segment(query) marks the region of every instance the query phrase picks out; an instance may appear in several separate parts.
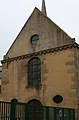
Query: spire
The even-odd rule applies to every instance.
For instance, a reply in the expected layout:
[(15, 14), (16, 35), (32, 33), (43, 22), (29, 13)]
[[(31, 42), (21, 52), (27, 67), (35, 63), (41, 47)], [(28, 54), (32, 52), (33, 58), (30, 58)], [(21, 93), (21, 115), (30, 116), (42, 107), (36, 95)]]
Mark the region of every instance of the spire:
[(43, 14), (47, 16), (45, 3), (45, 0), (42, 0), (42, 10), (41, 10)]

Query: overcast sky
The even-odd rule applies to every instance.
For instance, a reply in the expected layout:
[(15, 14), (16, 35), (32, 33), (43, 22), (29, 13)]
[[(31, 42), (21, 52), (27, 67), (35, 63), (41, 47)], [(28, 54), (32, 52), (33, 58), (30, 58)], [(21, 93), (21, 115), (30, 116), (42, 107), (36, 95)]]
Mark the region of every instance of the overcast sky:
[[(41, 10), (41, 8), (42, 0), (0, 0), (0, 60), (2, 60), (4, 55), (5, 55), (7, 51), (10, 47), (13, 42), (20, 31), (30, 15), (35, 7), (36, 7)], [(69, 35), (73, 38), (75, 38), (77, 43), (79, 43), (79, 0), (45, 0), (46, 4), (47, 14), (50, 19), (51, 19)]]

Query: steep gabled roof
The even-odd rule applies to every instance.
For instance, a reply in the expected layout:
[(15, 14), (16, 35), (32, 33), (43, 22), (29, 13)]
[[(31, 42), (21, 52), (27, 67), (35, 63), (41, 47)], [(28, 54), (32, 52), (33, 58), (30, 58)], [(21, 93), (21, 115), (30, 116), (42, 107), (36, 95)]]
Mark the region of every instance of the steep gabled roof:
[[(33, 52), (38, 52), (40, 50), (48, 49), (63, 45), (68, 44), (75, 42), (76, 41), (72, 40), (73, 39), (58, 26), (50, 19), (45, 15), (37, 8), (35, 6), (35, 8), (30, 16), (26, 22), (18, 35), (11, 46), (6, 55), (6, 57), (15, 57), (20, 55), (21, 54), (21, 55), (26, 53), (27, 54), (31, 53), (34, 51), (31, 49), (32, 45), (31, 47), (28, 40), (30, 35), (31, 38), (31, 35), (36, 33), (40, 35), (41, 41), (39, 44), (40, 44), (40, 48), (37, 49), (38, 45), (37, 44), (35, 51)], [(22, 46), (25, 46), (25, 48), (24, 51), (21, 52), (20, 49), (24, 47)], [(25, 32), (27, 35), (27, 40), (25, 37)], [(26, 46), (25, 45), (25, 42), (28, 42)], [(31, 50), (28, 50), (29, 48)], [(43, 46), (41, 45), (44, 44)], [(15, 48), (18, 47), (17, 49)], [(15, 52), (16, 50), (16, 54)], [(28, 46), (28, 49), (27, 48)]]

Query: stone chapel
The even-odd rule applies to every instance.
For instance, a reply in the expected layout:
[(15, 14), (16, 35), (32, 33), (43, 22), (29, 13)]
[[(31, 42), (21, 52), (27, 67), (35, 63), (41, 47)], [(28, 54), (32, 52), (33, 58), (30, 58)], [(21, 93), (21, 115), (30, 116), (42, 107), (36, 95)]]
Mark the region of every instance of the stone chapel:
[(76, 112), (76, 120), (78, 120), (79, 118), (78, 116), (79, 112), (79, 46), (76, 42), (74, 38), (72, 38), (58, 26), (49, 18), (47, 16), (45, 1), (43, 0), (42, 3), (42, 8), (41, 12), (38, 8), (35, 7), (35, 8), (18, 35), (4, 57), (2, 61), (2, 74), (1, 93), (1, 97), (3, 101), (10, 101), (14, 99), (18, 101), (19, 102), (32, 103), (30, 102), (36, 103), (41, 102), (39, 103), (45, 106), (59, 106), (67, 108), (74, 108)]

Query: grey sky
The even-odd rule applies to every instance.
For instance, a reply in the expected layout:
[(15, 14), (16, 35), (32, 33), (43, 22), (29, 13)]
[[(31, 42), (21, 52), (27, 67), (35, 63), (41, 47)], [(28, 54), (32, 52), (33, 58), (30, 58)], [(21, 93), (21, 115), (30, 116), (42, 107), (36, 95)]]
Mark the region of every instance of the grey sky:
[[(41, 10), (41, 8), (42, 0), (0, 0), (0, 60), (4, 59), (3, 58), (3, 55), (5, 55), (7, 51), (10, 47), (10, 46), (13, 42), (16, 37), (25, 23), (32, 12), (34, 8), (35, 7), (36, 7)], [(76, 38), (76, 42), (79, 43), (79, 0), (44, 0), (46, 1), (47, 15), (53, 21), (59, 26), (69, 35), (73, 38)]]

